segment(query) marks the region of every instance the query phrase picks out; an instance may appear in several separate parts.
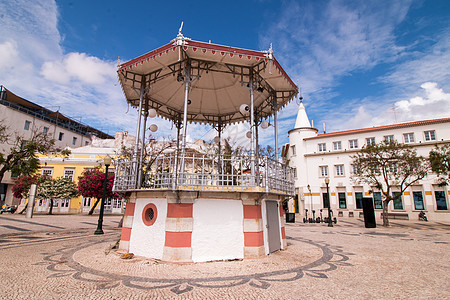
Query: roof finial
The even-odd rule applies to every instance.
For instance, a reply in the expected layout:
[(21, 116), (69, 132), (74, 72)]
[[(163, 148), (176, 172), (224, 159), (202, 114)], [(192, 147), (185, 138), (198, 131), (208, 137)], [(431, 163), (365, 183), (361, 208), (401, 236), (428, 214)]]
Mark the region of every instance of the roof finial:
[(181, 35), (182, 37), (182, 33), (181, 33), (183, 26), (183, 22), (182, 20), (181, 25), (179, 29), (178, 35)]

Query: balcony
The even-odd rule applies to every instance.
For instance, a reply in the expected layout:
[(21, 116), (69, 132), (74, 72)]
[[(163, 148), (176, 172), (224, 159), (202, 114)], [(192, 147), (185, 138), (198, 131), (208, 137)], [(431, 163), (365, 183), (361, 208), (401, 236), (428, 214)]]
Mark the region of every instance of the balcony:
[(141, 168), (137, 168), (139, 164), (137, 160), (121, 160), (117, 161), (114, 188), (115, 192), (121, 192), (141, 190), (164, 190), (187, 191), (262, 192), (290, 196), (294, 196), (294, 169), (265, 156), (255, 158), (254, 176), (251, 171), (252, 160), (250, 155), (205, 155), (193, 153), (183, 156), (172, 153), (170, 154), (162, 154), (148, 161), (144, 161)]

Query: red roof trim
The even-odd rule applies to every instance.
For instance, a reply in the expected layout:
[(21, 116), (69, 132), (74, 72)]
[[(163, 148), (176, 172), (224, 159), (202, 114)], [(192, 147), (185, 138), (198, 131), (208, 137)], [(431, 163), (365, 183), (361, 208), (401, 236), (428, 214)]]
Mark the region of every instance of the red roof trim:
[[(268, 53), (259, 51), (238, 48), (208, 43), (189, 40), (185, 40), (185, 47), (200, 48), (203, 50), (208, 50), (221, 52), (225, 52), (229, 53), (231, 57), (236, 54), (249, 57), (249, 59), (253, 56), (257, 58), (268, 58)], [(119, 70), (127, 68), (145, 60), (156, 55), (161, 54), (166, 51), (176, 46), (176, 42), (172, 42), (165, 45), (120, 65)], [(281, 74), (286, 78), (296, 91), (298, 92), (298, 87), (287, 74), (276, 59), (272, 58), (276, 67), (280, 70)]]
[(320, 134), (314, 137), (306, 138), (304, 139), (306, 140), (326, 137), (331, 136), (343, 135), (345, 134), (365, 132), (375, 131), (379, 130), (395, 128), (409, 127), (419, 125), (424, 125), (440, 123), (450, 122), (450, 118), (442, 118), (440, 119), (436, 119), (410, 122), (379, 126), (367, 128), (363, 128), (351, 130), (341, 131), (322, 134)]
[(175, 46), (172, 42), (161, 47), (147, 53), (129, 61), (124, 63), (120, 65), (119, 69), (123, 69), (133, 65), (139, 62), (156, 55), (160, 54), (169, 49)]
[(267, 56), (267, 53), (258, 51), (242, 49), (240, 48), (236, 48), (228, 46), (224, 46), (220, 45), (201, 42), (188, 40), (187, 42), (186, 40), (186, 45), (190, 47), (204, 48), (205, 49), (231, 53), (236, 54), (249, 55), (257, 57), (263, 57), (263, 58)]

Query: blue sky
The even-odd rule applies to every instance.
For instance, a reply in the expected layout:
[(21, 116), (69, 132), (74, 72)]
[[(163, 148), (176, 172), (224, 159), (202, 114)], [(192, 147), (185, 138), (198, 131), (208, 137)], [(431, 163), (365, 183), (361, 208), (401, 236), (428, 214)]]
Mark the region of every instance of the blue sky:
[[(257, 50), (267, 50), (272, 42), (275, 56), (293, 80), (299, 83), (309, 117), (320, 130), (325, 121), (328, 132), (406, 121), (450, 117), (450, 1), (251, 1), (98, 1), (2, 0), (0, 4), (0, 83), (18, 95), (49, 108), (58, 109), (64, 114), (113, 134), (116, 130), (127, 130), (134, 135), (137, 112), (127, 106), (117, 81), (116, 68), (118, 56), (122, 62), (143, 54), (167, 43), (176, 36), (180, 23), (184, 21), (183, 34), (191, 39)], [(280, 145), (288, 141), (287, 131), (293, 128), (298, 105), (294, 101), (280, 113), (279, 130)], [(211, 128), (192, 125), (188, 129), (190, 138), (212, 139), (215, 134)], [(160, 128), (157, 135), (166, 136), (173, 134), (170, 123), (162, 120), (154, 120)], [(272, 130), (262, 132), (262, 143), (273, 143)], [(246, 132), (245, 125), (228, 129), (229, 136)]]

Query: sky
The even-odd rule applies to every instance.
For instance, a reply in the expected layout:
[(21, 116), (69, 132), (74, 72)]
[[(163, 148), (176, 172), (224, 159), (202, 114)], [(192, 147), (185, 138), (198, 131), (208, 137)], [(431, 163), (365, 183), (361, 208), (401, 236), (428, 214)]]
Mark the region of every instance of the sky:
[[(298, 83), (309, 118), (322, 133), (324, 122), (328, 132), (418, 120), (450, 117), (450, 0), (408, 1), (385, 0), (373, 1), (282, 1), (260, 0), (238, 1), (145, 1), (25, 0), (1, 0), (0, 5), (0, 84), (17, 95), (113, 135), (117, 131), (127, 130), (134, 135), (136, 131), (136, 110), (128, 106), (117, 79), (117, 63), (127, 61), (166, 44), (176, 37), (180, 24), (184, 22), (183, 35), (194, 40), (262, 51), (273, 45), (274, 55), (294, 82)], [(288, 143), (288, 131), (294, 127), (299, 99), (295, 99), (279, 113), (279, 144)], [(187, 138), (212, 140), (216, 133), (209, 126), (189, 125)], [(224, 137), (243, 137), (236, 142), (245, 144), (248, 124), (227, 127)], [(167, 121), (156, 118), (151, 121), (160, 127), (155, 137), (175, 137), (173, 126)], [(273, 129), (261, 130), (261, 144), (273, 144)]]

